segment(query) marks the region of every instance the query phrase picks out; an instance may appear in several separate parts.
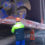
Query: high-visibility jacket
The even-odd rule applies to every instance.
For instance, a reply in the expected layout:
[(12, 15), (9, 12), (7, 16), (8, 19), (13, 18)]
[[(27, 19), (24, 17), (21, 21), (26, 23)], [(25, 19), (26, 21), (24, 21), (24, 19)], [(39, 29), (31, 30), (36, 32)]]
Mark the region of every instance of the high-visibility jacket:
[(15, 35), (17, 41), (25, 39), (24, 38), (24, 25), (20, 22), (18, 22), (12, 27), (11, 32), (16, 34)]

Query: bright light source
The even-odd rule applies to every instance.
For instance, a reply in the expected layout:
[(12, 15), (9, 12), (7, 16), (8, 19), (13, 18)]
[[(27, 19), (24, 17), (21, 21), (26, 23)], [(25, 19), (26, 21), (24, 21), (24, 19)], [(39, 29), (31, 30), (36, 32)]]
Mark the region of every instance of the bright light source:
[(33, 25), (28, 25), (31, 26)]
[(38, 22), (37, 24), (39, 24)]

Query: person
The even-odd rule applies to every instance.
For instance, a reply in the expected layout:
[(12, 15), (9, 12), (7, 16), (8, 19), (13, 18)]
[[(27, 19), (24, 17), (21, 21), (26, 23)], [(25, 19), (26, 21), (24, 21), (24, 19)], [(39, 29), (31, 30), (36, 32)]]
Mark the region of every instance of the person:
[(34, 29), (31, 29), (30, 34), (30, 40), (35, 40), (34, 31)]
[(18, 16), (16, 19), (16, 24), (12, 27), (11, 32), (14, 33), (15, 33), (16, 41), (16, 45), (25, 45), (24, 33), (24, 25), (19, 21), (21, 20)]

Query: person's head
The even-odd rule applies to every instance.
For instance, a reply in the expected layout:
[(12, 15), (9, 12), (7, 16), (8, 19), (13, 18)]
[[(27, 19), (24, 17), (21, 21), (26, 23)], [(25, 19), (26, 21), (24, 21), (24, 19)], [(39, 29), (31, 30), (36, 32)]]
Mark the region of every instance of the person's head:
[(31, 31), (34, 31), (34, 29), (31, 29)]
[(16, 18), (16, 22), (20, 22), (21, 19), (18, 17)]

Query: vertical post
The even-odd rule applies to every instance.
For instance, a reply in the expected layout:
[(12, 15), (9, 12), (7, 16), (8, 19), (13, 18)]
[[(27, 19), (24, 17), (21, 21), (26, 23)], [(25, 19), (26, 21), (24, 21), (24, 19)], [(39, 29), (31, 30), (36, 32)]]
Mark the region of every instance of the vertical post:
[(44, 0), (40, 0), (40, 11), (41, 21), (42, 19), (45, 23), (45, 14), (43, 13), (45, 13), (44, 9), (45, 11), (44, 7), (45, 5), (44, 4)]
[(43, 6), (42, 4), (43, 16), (43, 23), (45, 23), (45, 7), (44, 3), (45, 1), (43, 0), (42, 1)]
[(44, 18), (44, 24), (45, 22), (45, 0), (43, 0), (43, 6)]
[(42, 0), (40, 0), (40, 16), (42, 20)]
[(14, 0), (15, 4), (15, 15), (17, 15), (17, 0)]

